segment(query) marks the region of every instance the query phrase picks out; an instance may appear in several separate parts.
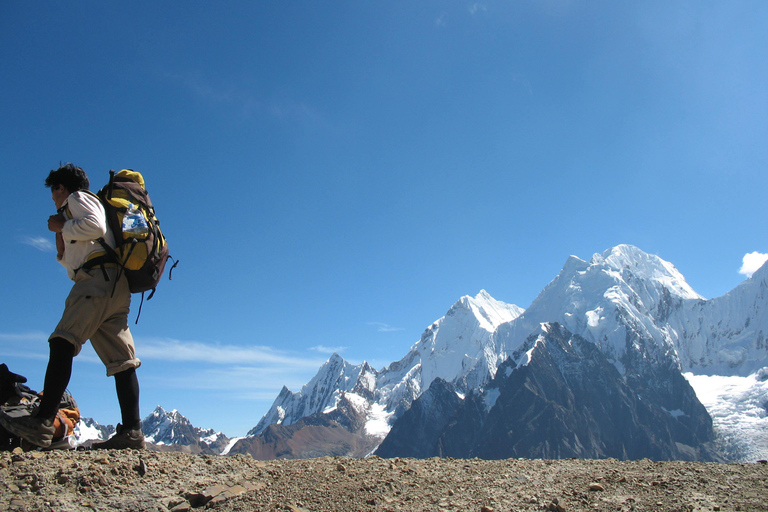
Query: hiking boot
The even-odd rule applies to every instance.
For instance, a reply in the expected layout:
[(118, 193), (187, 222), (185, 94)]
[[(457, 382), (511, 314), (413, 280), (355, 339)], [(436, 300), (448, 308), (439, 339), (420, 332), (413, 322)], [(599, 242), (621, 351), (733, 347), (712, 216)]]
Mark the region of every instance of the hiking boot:
[(45, 448), (50, 447), (55, 429), (53, 423), (53, 419), (43, 419), (33, 415), (13, 416), (9, 415), (4, 409), (0, 413), (0, 423), (8, 432), (25, 440), (34, 445)]
[(140, 426), (132, 429), (125, 428), (119, 423), (116, 428), (116, 434), (106, 441), (91, 444), (92, 449), (113, 449), (117, 450), (128, 449), (146, 449), (144, 436), (141, 430)]

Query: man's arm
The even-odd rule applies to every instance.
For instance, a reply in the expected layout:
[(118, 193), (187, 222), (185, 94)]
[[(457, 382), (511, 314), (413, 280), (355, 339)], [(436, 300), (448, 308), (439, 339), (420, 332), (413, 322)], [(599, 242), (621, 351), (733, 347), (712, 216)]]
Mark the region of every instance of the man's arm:
[(63, 259), (66, 245), (63, 238), (62, 229), (66, 221), (66, 219), (63, 214), (59, 213), (59, 214), (49, 216), (48, 223), (48, 229), (55, 233), (55, 241), (57, 253), (57, 259), (60, 263)]
[[(68, 204), (69, 210), (72, 215), (72, 219), (66, 220), (61, 227), (61, 231), (66, 239), (71, 240), (94, 240), (104, 236), (107, 232), (106, 219), (104, 210), (98, 199), (86, 193), (71, 194), (68, 200)], [(63, 220), (63, 215), (59, 214), (58, 216), (52, 216), (52, 219), (61, 216)], [(52, 222), (57, 226), (59, 218)], [(49, 219), (49, 230), (52, 221)]]
[(55, 235), (56, 246), (57, 252), (57, 260), (62, 260), (64, 256), (65, 248), (65, 244), (63, 238), (62, 232), (57, 232)]

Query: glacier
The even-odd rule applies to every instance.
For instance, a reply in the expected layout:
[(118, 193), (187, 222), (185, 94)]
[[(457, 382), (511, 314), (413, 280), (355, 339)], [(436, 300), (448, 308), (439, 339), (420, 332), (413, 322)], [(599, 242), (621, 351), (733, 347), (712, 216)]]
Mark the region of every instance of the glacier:
[(742, 462), (761, 460), (768, 460), (768, 367), (747, 377), (737, 376), (697, 375), (687, 371), (684, 375), (691, 384), (700, 400), (712, 417), (715, 430), (718, 437), (719, 451), (727, 456), (728, 460)]

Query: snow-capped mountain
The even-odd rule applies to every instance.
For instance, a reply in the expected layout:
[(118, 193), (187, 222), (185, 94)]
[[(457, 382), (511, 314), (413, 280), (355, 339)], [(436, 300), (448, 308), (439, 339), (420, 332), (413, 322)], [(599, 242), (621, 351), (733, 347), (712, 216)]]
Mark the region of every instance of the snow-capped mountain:
[(411, 393), (400, 391), (400, 382), (405, 378), (414, 379), (419, 386), (412, 391), (421, 392), (436, 378), (441, 378), (454, 384), (459, 391), (467, 391), (483, 385), (494, 375), (497, 367), (509, 354), (507, 346), (497, 346), (493, 334), (500, 325), (513, 321), (523, 313), (523, 308), (496, 300), (483, 290), (475, 297), (464, 296), (448, 310), (445, 316), (428, 327), (406, 357), (384, 369), (379, 384), (379, 389), (385, 390), (393, 402), (412, 401)]
[(206, 451), (210, 449), (215, 453), (220, 453), (228, 442), (228, 438), (221, 433), (210, 429), (203, 429), (193, 426), (190, 421), (176, 410), (168, 412), (158, 405), (142, 422), (142, 430), (148, 443), (158, 446), (171, 446), (194, 447), (191, 451)]
[(74, 429), (74, 434), (77, 445), (81, 445), (89, 441), (102, 441), (107, 439), (116, 432), (113, 425), (100, 425), (95, 419), (88, 417), (81, 417)]
[[(545, 288), (517, 321), (501, 327), (497, 336), (506, 343), (516, 345), (542, 322), (560, 322), (571, 331), (598, 345), (619, 367), (637, 354), (654, 358), (669, 354), (678, 361), (684, 371), (709, 374), (732, 375), (748, 375), (768, 364), (768, 311), (768, 266), (764, 266), (749, 279), (723, 297), (706, 300), (694, 291), (672, 264), (630, 245), (620, 245), (592, 258), (589, 263), (574, 256), (570, 257), (558, 276)], [(637, 339), (645, 340), (640, 347)]]
[(153, 412), (148, 415), (142, 422), (142, 428), (147, 442), (160, 445), (188, 444), (196, 442), (200, 438), (196, 434), (195, 429), (187, 418), (182, 415), (176, 410), (168, 412), (158, 405)]
[(665, 323), (658, 321), (669, 315), (670, 304), (691, 300), (699, 301), (704, 299), (693, 291), (679, 272), (669, 263), (656, 256), (649, 255), (632, 246), (623, 245), (612, 248), (601, 255), (595, 254), (589, 263), (574, 256), (569, 257), (560, 273), (537, 297), (516, 322), (503, 326), (496, 335), (505, 343), (516, 347), (543, 322), (559, 322), (570, 331), (596, 344), (622, 372), (626, 358), (633, 358), (638, 352), (655, 359), (668, 353), (674, 354), (674, 337)]
[(334, 353), (328, 361), (322, 366), (317, 374), (297, 393), (292, 393), (284, 386), (270, 409), (257, 425), (249, 432), (248, 437), (259, 433), (270, 424), (281, 424), (290, 425), (302, 418), (318, 412), (328, 412), (335, 408), (343, 393), (354, 393), (365, 397), (372, 392), (375, 386), (377, 372), (366, 363), (356, 366), (347, 362), (340, 356)]
[[(154, 411), (144, 418), (142, 422), (142, 429), (146, 442), (158, 449), (185, 451), (196, 453), (221, 454), (230, 440), (222, 433), (216, 432), (212, 429), (204, 429), (192, 426), (191, 422), (176, 410), (168, 412), (158, 405)], [(82, 418), (75, 428), (75, 435), (78, 445), (89, 444), (93, 441), (102, 441), (107, 439), (116, 432), (112, 425), (102, 426), (92, 418)]]
[(672, 264), (630, 245), (621, 245), (595, 255), (588, 262), (571, 255), (557, 277), (545, 287), (527, 310), (495, 300), (483, 290), (475, 297), (462, 297), (444, 316), (428, 327), (404, 358), (377, 372), (367, 364), (351, 365), (335, 354), (297, 394), (284, 388), (269, 411), (248, 435), (257, 436), (271, 424), (292, 425), (303, 418), (334, 412), (340, 403), (351, 404), (366, 418), (365, 427), (354, 435), (385, 438), (394, 424), (437, 379), (445, 382), (461, 399), (468, 394), (482, 391), (492, 380), (502, 362), (518, 356), (527, 339), (545, 323), (557, 323), (574, 335), (596, 346), (640, 400), (651, 398), (661, 408), (692, 419), (678, 434), (690, 441), (707, 439), (707, 421), (700, 416), (701, 405), (680, 370), (711, 374), (746, 375), (768, 365), (767, 342), (768, 265), (763, 267), (747, 281), (722, 298), (706, 300), (695, 292)]

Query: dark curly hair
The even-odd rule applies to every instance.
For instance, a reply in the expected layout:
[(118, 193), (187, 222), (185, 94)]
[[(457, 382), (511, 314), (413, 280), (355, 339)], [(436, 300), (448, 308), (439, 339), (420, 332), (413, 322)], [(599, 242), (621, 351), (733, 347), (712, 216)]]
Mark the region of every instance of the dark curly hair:
[(62, 185), (71, 193), (81, 190), (89, 190), (89, 180), (85, 171), (81, 168), (76, 166), (71, 163), (67, 163), (56, 170), (51, 170), (45, 181), (45, 186), (52, 188)]

